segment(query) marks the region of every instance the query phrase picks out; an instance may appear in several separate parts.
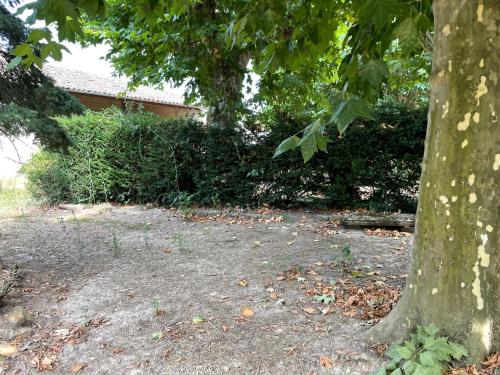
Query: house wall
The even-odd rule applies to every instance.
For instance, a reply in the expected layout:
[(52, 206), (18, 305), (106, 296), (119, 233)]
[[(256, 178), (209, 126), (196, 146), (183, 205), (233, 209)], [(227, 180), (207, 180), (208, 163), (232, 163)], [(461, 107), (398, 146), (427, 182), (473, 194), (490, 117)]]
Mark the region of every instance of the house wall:
[(88, 108), (97, 111), (105, 109), (110, 107), (115, 106), (121, 109), (124, 108), (122, 99), (119, 99), (110, 97), (100, 96), (88, 94), (75, 93), (70, 91), (70, 94), (80, 100), (80, 102)]
[[(138, 106), (142, 104), (144, 110), (155, 113), (163, 117), (180, 117), (190, 115), (195, 115), (199, 114), (199, 110), (192, 108), (167, 104), (163, 104), (150, 102), (143, 102), (131, 100), (127, 100), (127, 104), (131, 103), (133, 107)], [(123, 109), (125, 108), (124, 100), (122, 99), (108, 97), (95, 95), (72, 92), (69, 93), (80, 100), (80, 102), (90, 109), (98, 111), (113, 106)]]

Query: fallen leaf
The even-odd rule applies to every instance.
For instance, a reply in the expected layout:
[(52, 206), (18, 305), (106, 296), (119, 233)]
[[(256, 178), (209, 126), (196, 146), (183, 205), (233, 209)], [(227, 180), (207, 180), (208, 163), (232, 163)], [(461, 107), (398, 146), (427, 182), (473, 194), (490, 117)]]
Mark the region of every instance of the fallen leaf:
[(49, 357), (45, 357), (40, 361), (39, 365), (39, 369), (43, 371), (50, 370), (52, 370), (54, 361), (50, 358)]
[(152, 334), (152, 339), (155, 340), (160, 340), (166, 335), (162, 332), (156, 332)]
[(87, 364), (83, 363), (77, 363), (70, 367), (70, 372), (72, 373), (76, 373), (88, 366)]
[(162, 252), (166, 254), (170, 254), (172, 251), (172, 249), (168, 248), (164, 248), (163, 247)]
[(222, 328), (223, 331), (226, 332), (229, 330), (229, 327), (225, 325), (223, 325)]
[(312, 307), (307, 307), (303, 309), (306, 313), (311, 314), (317, 314), (318, 312), (316, 308)]
[(202, 323), (206, 321), (206, 318), (202, 315), (196, 315), (194, 316), (193, 316), (192, 320), (194, 324), (198, 324)]
[(113, 354), (118, 354), (123, 352), (125, 350), (122, 348), (116, 347), (118, 348), (113, 348), (112, 351)]
[(278, 293), (274, 292), (273, 291), (270, 295), (271, 299), (275, 300), (278, 299), (279, 296)]
[(246, 306), (242, 309), (241, 314), (241, 316), (246, 317), (251, 317), (255, 315), (255, 313), (253, 309), (250, 307)]
[(248, 286), (248, 281), (246, 279), (241, 279), (238, 283), (240, 286), (244, 287)]
[(327, 356), (320, 356), (320, 364), (322, 367), (331, 368), (332, 368), (333, 364), (333, 362), (331, 358)]

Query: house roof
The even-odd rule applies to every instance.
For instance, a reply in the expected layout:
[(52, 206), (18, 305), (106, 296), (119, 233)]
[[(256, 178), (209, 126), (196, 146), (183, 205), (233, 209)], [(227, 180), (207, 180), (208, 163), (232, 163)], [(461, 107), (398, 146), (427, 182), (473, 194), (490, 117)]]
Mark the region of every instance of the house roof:
[(145, 86), (139, 86), (133, 91), (128, 91), (126, 81), (116, 78), (109, 78), (86, 72), (64, 68), (57, 66), (46, 64), (43, 68), (43, 73), (53, 79), (56, 86), (75, 93), (87, 94), (110, 97), (121, 97), (125, 99), (186, 107), (191, 107), (183, 104), (183, 99), (165, 91)]

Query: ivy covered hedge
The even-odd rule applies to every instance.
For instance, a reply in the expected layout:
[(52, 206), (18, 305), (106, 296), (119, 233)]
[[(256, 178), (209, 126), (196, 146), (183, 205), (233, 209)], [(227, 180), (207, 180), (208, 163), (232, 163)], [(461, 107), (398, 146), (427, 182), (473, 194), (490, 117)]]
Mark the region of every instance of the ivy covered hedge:
[(113, 110), (64, 118), (60, 121), (74, 142), (65, 155), (41, 149), (23, 168), (28, 181), (28, 187), (35, 196), (51, 203), (64, 202), (93, 202), (111, 201), (120, 203), (195, 204), (210, 205), (227, 204), (253, 207), (264, 204), (280, 207), (313, 206), (336, 207), (367, 207), (372, 209), (414, 211), (426, 125), (426, 109), (413, 109), (392, 103), (378, 105), (374, 119), (359, 121), (352, 125), (344, 137), (329, 144), (328, 154), (320, 153), (305, 165), (298, 150), (272, 159), (276, 146), (284, 139), (307, 125), (282, 114), (266, 115), (264, 123), (232, 129), (207, 128), (194, 119), (162, 119), (147, 113), (126, 114)]

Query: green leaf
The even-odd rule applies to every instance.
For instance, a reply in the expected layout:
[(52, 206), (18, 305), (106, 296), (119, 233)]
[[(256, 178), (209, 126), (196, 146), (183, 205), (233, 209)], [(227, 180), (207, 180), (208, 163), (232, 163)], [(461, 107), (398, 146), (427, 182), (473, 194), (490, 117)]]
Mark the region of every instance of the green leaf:
[(465, 347), (461, 345), (454, 342), (449, 342), (449, 344), (451, 352), (452, 357), (456, 360), (460, 360), (463, 356), (464, 357), (468, 356), (468, 352), (465, 348)]
[(50, 41), (52, 36), (51, 35), (51, 31), (46, 28), (40, 28), (38, 29), (33, 29), (30, 33), (27, 39), (28, 42), (36, 43), (45, 38), (48, 41)]
[(386, 63), (384, 61), (377, 59), (369, 60), (367, 63), (363, 64), (359, 72), (361, 81), (369, 84), (374, 87), (377, 87), (385, 80), (389, 73)]
[(25, 43), (21, 43), (13, 50), (12, 54), (13, 54), (20, 57), (29, 56), (33, 54), (33, 50), (31, 46), (30, 45)]
[(433, 352), (429, 351), (423, 351), (419, 356), (420, 363), (426, 366), (431, 367), (439, 367), (440, 365), (439, 361), (436, 357)]
[(442, 373), (441, 368), (430, 367), (424, 366), (420, 364), (417, 363), (411, 375), (442, 375)]
[(384, 354), (395, 362), (399, 362), (402, 358), (400, 354), (397, 349), (400, 346), (396, 345), (392, 345)]
[(431, 325), (425, 326), (424, 325), (423, 329), (426, 334), (430, 336), (434, 336), (439, 332), (439, 328), (435, 325), (433, 324), (429, 324)]
[(406, 359), (410, 359), (412, 356), (414, 352), (413, 352), (409, 349), (408, 348), (399, 346), (399, 347), (396, 348), (397, 352), (400, 354), (401, 358)]
[(5, 67), (6, 72), (7, 71), (14, 68), (19, 65), (22, 61), (22, 57), (18, 56), (17, 56), (11, 60)]
[(160, 340), (164, 337), (164, 333), (162, 332), (156, 332), (152, 334), (152, 339), (155, 340)]
[(382, 367), (378, 369), (374, 372), (369, 375), (387, 375), (387, 373), (385, 367)]
[(414, 352), (417, 350), (413, 342), (409, 341), (405, 341), (405, 347), (406, 347), (410, 350)]
[(320, 150), (326, 153), (327, 151), (327, 143), (331, 141), (330, 138), (322, 134), (319, 131), (314, 133), (315, 141), (318, 148)]
[(348, 126), (352, 121), (358, 117), (364, 117), (371, 118), (371, 108), (367, 102), (356, 96), (351, 97), (347, 99), (340, 98), (334, 101), (333, 105), (334, 111), (331, 117), (331, 121), (334, 121), (337, 125), (338, 130), (341, 135), (344, 133)]
[(398, 368), (396, 369), (389, 374), (391, 375), (402, 375), (402, 373), (401, 369)]
[(303, 136), (300, 142), (300, 149), (303, 157), (304, 163), (305, 163), (311, 159), (314, 154), (314, 153), (318, 151), (318, 146), (317, 148), (315, 137), (313, 132), (309, 132)]
[(419, 32), (417, 26), (413, 17), (409, 16), (399, 23), (394, 30), (394, 35), (398, 38), (400, 47), (407, 53), (414, 51), (418, 47), (419, 39), (418, 40)]
[(395, 15), (399, 14), (401, 10), (400, 4), (395, 0), (366, 0), (359, 11), (359, 16), (361, 21), (366, 24), (368, 23), (372, 23), (377, 31), (379, 31), (387, 25), (391, 23)]
[(299, 145), (300, 139), (300, 138), (294, 135), (288, 138), (281, 142), (279, 146), (277, 147), (273, 156), (273, 158), (275, 158), (284, 153), (290, 150), (295, 148)]
[(409, 360), (411, 361), (405, 361), (402, 366), (402, 370), (404, 371), (405, 375), (413, 375), (416, 368), (418, 364), (416, 362)]
[(202, 323), (206, 321), (206, 318), (202, 315), (196, 315), (194, 316), (193, 316), (192, 320), (194, 324), (198, 324)]

